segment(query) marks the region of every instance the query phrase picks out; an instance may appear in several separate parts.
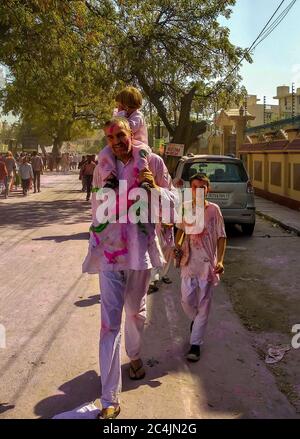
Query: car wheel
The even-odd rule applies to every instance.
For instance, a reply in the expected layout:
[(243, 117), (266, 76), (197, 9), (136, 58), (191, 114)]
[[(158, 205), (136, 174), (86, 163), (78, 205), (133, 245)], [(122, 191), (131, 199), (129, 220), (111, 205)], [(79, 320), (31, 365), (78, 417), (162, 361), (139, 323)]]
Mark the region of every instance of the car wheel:
[(244, 235), (248, 236), (252, 236), (253, 232), (254, 232), (255, 224), (256, 223), (252, 223), (248, 224), (241, 224), (242, 231)]

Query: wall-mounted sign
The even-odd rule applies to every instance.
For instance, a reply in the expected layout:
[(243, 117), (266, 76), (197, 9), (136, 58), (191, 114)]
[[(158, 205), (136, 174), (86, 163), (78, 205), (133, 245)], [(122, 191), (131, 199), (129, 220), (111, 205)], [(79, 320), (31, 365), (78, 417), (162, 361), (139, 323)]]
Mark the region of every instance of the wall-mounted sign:
[(179, 157), (183, 156), (184, 152), (184, 144), (180, 144), (170, 143), (166, 146), (166, 150), (165, 153), (166, 155)]

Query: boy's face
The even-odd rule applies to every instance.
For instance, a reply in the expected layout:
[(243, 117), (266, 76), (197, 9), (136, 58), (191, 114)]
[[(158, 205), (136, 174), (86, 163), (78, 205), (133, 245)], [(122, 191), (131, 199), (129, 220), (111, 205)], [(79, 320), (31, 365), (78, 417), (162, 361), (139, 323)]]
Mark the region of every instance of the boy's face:
[(198, 188), (202, 188), (204, 191), (204, 198), (206, 198), (208, 190), (208, 184), (206, 181), (194, 179), (191, 183), (192, 193), (193, 199), (196, 199), (196, 189)]
[(131, 132), (126, 129), (122, 124), (115, 123), (105, 128), (105, 133), (107, 140), (108, 145), (111, 147), (113, 153), (117, 158), (122, 160), (122, 158), (126, 157), (131, 152), (132, 148), (132, 136)]

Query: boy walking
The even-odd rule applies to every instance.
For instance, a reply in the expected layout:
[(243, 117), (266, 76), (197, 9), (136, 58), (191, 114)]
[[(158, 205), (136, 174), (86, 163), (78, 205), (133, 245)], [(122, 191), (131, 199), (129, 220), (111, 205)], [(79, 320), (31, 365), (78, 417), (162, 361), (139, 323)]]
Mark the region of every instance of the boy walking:
[(30, 185), (30, 181), (34, 178), (32, 167), (30, 163), (28, 163), (28, 158), (25, 156), (19, 168), (19, 174), (21, 178), (22, 184), (23, 196), (27, 196), (29, 189)]
[(196, 191), (198, 188), (204, 190), (204, 228), (201, 234), (192, 234), (186, 235), (181, 249), (179, 250), (182, 255), (180, 264), (181, 270), (181, 300), (184, 311), (191, 321), (190, 349), (186, 356), (187, 361), (197, 362), (200, 358), (200, 347), (202, 344), (208, 320), (212, 297), (213, 287), (219, 283), (220, 276), (224, 271), (224, 267), (223, 263), (226, 244), (226, 236), (223, 218), (219, 206), (206, 200), (207, 193), (210, 187), (210, 183), (208, 177), (203, 174), (196, 174), (190, 179), (192, 191), (193, 207), (195, 207), (196, 199)]

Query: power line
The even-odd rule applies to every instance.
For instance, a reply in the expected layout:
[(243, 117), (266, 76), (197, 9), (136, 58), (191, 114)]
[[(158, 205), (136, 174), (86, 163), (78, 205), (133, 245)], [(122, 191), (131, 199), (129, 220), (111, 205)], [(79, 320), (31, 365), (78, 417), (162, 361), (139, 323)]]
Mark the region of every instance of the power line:
[(263, 36), (252, 49), (253, 50), (273, 32), (283, 20), (289, 12), (296, 2), (296, 0), (293, 0), (287, 7), (277, 18), (271, 26), (265, 31)]
[[(264, 27), (258, 36), (255, 40), (251, 45), (247, 51), (249, 53), (255, 44), (264, 32), (267, 27), (279, 10), (285, 1), (286, 0), (282, 0), (281, 2), (273, 14)], [(242, 61), (244, 58), (243, 56)]]
[(212, 91), (203, 97), (206, 98), (210, 97), (218, 91), (218, 89), (224, 87), (224, 83), (231, 75), (240, 65), (245, 58), (246, 54), (250, 54), (250, 51), (255, 49), (260, 43), (270, 35), (281, 22), (292, 8), (296, 2), (296, 0), (292, 0), (290, 4), (287, 7), (276, 19), (269, 27), (269, 25), (285, 1), (286, 0), (282, 0), (270, 18), (257, 37), (246, 51), (246, 52), (235, 66), (231, 70), (223, 80), (222, 83), (215, 87), (215, 90), (210, 90)]

